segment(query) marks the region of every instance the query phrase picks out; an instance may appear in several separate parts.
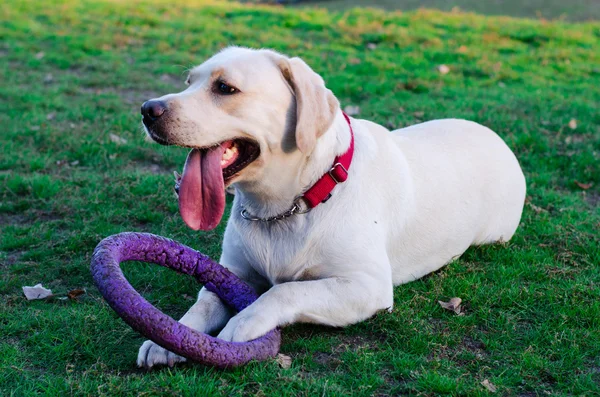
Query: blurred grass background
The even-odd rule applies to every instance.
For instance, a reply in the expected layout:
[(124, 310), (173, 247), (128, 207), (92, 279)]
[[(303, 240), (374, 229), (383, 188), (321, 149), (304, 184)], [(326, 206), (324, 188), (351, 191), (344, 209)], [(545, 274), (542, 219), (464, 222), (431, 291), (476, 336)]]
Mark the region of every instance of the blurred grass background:
[(455, 11), (472, 12), (485, 15), (492, 15), (542, 19), (561, 19), (571, 21), (587, 21), (600, 19), (600, 2), (596, 0), (572, 0), (568, 1), (560, 0), (424, 0), (291, 0), (281, 0), (274, 3), (298, 6), (321, 7), (336, 11), (345, 10), (356, 7), (370, 7), (393, 11), (398, 10), (409, 11), (421, 8), (437, 9), (445, 11)]

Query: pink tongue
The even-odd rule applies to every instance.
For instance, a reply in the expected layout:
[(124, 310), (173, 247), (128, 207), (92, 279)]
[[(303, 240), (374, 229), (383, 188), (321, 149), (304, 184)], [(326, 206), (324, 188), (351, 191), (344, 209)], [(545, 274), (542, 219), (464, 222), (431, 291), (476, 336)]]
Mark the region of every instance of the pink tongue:
[(203, 152), (194, 148), (188, 155), (184, 168), (179, 191), (179, 205), (180, 213), (185, 223), (194, 230), (212, 230), (218, 225), (224, 213), (225, 199), (224, 182), (220, 163), (224, 152), (223, 147), (219, 146)]

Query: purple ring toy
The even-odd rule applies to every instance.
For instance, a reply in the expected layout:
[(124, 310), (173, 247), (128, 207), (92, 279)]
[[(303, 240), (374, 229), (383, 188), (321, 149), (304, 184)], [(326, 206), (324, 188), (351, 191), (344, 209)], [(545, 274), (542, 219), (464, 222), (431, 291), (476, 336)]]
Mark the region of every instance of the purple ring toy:
[(125, 278), (119, 266), (121, 262), (133, 260), (154, 263), (193, 276), (209, 290), (215, 293), (227, 304), (239, 312), (259, 298), (254, 290), (229, 271), (206, 256), (188, 247), (169, 239), (146, 233), (127, 232), (110, 236), (101, 241), (95, 249), (91, 263), (91, 272), (96, 285), (105, 299), (121, 318), (135, 330), (164, 348), (193, 361), (221, 368), (229, 368), (243, 365), (253, 360), (263, 360), (277, 356), (280, 344), (280, 331), (276, 329), (257, 339), (247, 342), (228, 342), (191, 329), (161, 312), (142, 297)]

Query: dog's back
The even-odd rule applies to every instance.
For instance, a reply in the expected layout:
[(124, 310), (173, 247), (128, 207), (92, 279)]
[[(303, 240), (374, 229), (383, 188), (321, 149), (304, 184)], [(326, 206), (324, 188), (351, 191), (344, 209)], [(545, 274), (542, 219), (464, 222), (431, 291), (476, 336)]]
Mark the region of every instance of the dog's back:
[(396, 283), (409, 281), (435, 270), (462, 254), (469, 246), (508, 240), (512, 237), (519, 224), (524, 203), (526, 189), (524, 176), (516, 157), (500, 137), (488, 128), (470, 121), (454, 119), (432, 121), (393, 131), (393, 140), (400, 151), (394, 154), (402, 156), (406, 159), (410, 177), (399, 189), (408, 189), (412, 208), (404, 208), (404, 219), (398, 231), (390, 233), (390, 258), (394, 265), (394, 278)]

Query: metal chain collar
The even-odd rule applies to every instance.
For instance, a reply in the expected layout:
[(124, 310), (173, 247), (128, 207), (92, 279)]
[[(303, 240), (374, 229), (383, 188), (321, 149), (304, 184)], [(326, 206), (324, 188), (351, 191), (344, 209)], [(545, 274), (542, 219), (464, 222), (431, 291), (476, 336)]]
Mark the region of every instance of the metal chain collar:
[(311, 208), (307, 206), (304, 210), (300, 204), (302, 199), (303, 198), (299, 197), (294, 200), (292, 207), (288, 210), (280, 214), (270, 217), (262, 218), (252, 215), (240, 204), (241, 209), (240, 214), (244, 219), (251, 221), (258, 221), (267, 223), (282, 220), (297, 214), (305, 214), (310, 212)]

